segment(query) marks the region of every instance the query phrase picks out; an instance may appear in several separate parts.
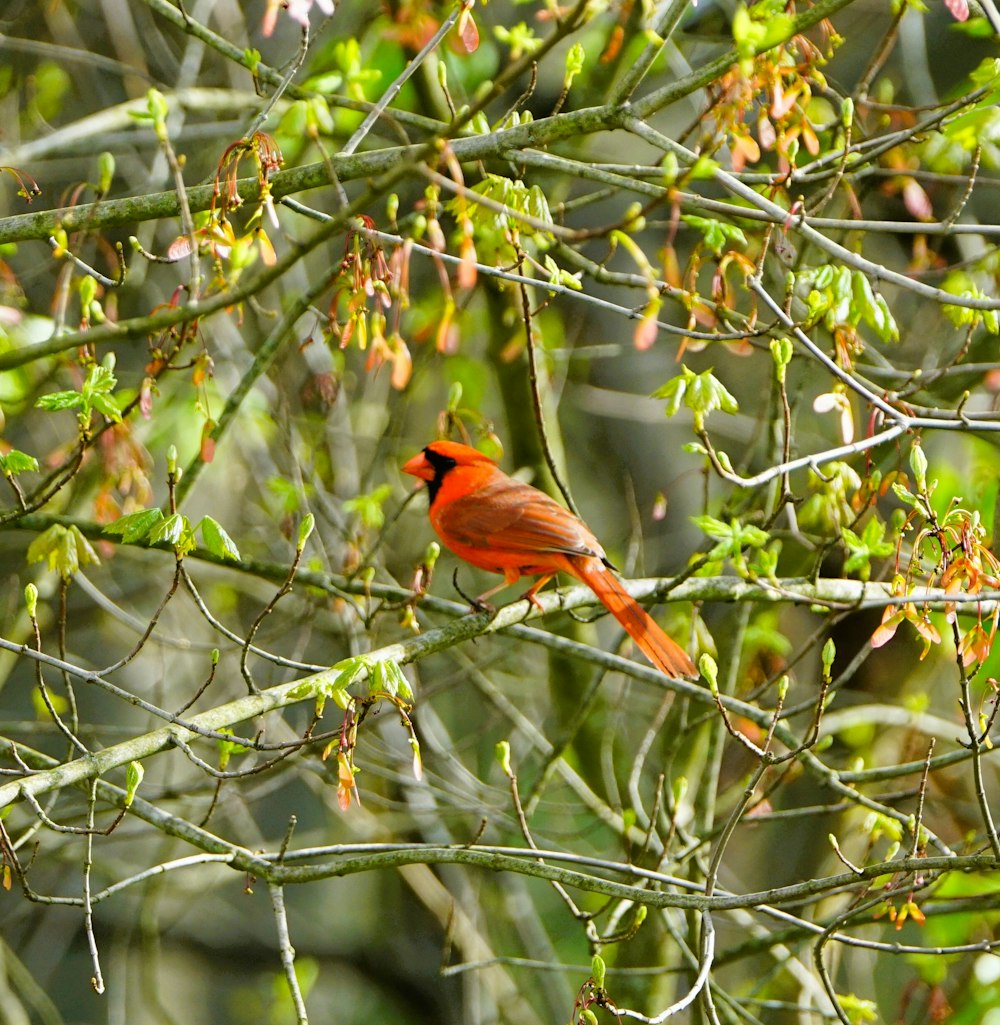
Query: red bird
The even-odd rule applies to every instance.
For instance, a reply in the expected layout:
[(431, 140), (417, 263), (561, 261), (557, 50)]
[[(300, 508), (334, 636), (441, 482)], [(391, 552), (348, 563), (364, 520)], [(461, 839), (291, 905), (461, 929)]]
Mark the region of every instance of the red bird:
[(402, 467), (403, 471), (428, 482), (430, 522), (446, 547), (473, 566), (505, 576), (503, 583), (481, 595), (480, 601), (525, 575), (540, 577), (524, 597), (536, 604), (535, 593), (557, 573), (564, 572), (588, 585), (653, 664), (669, 677), (698, 676), (690, 656), (663, 632), (647, 612), (633, 599), (612, 571), (601, 544), (583, 522), (544, 493), (505, 474), (493, 460), (469, 446), (449, 441), (432, 442)]

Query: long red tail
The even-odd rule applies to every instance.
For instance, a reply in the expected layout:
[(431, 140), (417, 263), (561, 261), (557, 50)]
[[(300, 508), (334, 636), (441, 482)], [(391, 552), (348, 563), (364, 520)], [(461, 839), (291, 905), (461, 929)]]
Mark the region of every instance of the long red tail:
[(654, 666), (667, 675), (673, 677), (696, 677), (698, 672), (693, 662), (686, 652), (661, 629), (652, 618), (631, 596), (615, 575), (598, 558), (581, 558), (571, 560), (574, 574), (589, 586), (635, 642)]

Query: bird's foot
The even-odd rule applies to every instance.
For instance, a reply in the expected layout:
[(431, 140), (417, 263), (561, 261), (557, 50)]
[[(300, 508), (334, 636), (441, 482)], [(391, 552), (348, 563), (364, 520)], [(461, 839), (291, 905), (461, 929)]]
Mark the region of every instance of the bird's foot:
[(487, 612), (494, 615), (497, 611), (497, 608), (486, 600), (486, 596), (475, 597), (471, 597), (463, 591), (458, 582), (458, 570), (456, 568), (453, 574), (453, 585), (458, 594), (469, 604), (471, 613), (478, 613)]

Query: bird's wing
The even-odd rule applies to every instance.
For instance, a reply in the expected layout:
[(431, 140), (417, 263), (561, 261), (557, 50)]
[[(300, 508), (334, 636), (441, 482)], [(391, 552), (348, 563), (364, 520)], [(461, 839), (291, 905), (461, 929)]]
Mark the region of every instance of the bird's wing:
[(435, 523), (442, 534), (465, 546), (531, 554), (544, 552), (603, 557), (604, 552), (596, 538), (578, 518), (539, 490), (507, 477), (488, 482), (468, 495), (456, 498), (440, 511)]

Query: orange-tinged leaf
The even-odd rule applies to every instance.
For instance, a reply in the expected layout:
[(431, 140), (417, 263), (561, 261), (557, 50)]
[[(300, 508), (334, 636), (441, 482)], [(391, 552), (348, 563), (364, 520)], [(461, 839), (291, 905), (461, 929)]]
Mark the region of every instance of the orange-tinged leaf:
[(731, 157), (733, 169), (737, 172), (741, 171), (748, 162), (752, 164), (758, 162), (761, 156), (761, 151), (756, 139), (755, 141), (751, 135), (735, 135), (731, 144)]
[(760, 144), (765, 150), (771, 150), (774, 146), (777, 140), (777, 135), (772, 122), (767, 116), (766, 112), (762, 108), (757, 125), (757, 133)]
[(780, 77), (775, 80), (772, 90), (773, 99), (770, 111), (772, 117), (776, 120), (781, 120), (792, 110), (795, 105), (799, 89), (793, 88), (786, 94)]
[(181, 236), (177, 238), (168, 246), (166, 255), (168, 260), (176, 261), (188, 256), (191, 252), (191, 244), (189, 236)]
[(939, 633), (935, 626), (928, 619), (915, 619), (914, 626), (921, 635), (933, 643), (940, 643), (941, 638)]
[[(672, 245), (668, 245), (664, 250), (662, 263), (663, 269), (663, 279), (669, 284), (676, 288), (682, 287), (682, 276), (676, 251)], [(1000, 391), (1000, 386), (998, 386), (998, 391)]]
[(256, 239), (261, 259), (265, 266), (272, 267), (276, 264), (277, 260), (276, 252), (268, 236), (261, 227), (256, 233)]
[(894, 635), (899, 625), (905, 617), (903, 612), (891, 606), (887, 606), (881, 624), (872, 635), (871, 644), (873, 648), (884, 646)]
[(351, 789), (340, 784), (337, 791), (338, 797), (338, 804), (341, 811), (345, 811), (349, 810), (351, 803)]
[(814, 130), (807, 122), (803, 122), (801, 130), (801, 136), (806, 149), (811, 156), (817, 156), (820, 150), (820, 142)]
[(459, 265), (457, 279), (459, 287), (469, 290), (475, 286), (477, 278), (476, 255), (475, 245), (471, 237), (467, 235), (462, 238), (460, 249), (461, 261)]
[(915, 218), (920, 221), (934, 221), (934, 212), (929, 196), (922, 186), (914, 178), (906, 178), (903, 183), (902, 196), (905, 208)]
[(403, 390), (408, 383), (412, 373), (412, 358), (408, 347), (400, 336), (396, 335), (392, 338), (393, 349), (391, 383), (396, 390)]
[(216, 440), (212, 435), (216, 425), (215, 421), (211, 420), (207, 420), (203, 426), (200, 450), (200, 457), (202, 461), (207, 464), (212, 462), (214, 458), (216, 444)]
[(648, 350), (655, 342), (658, 334), (658, 326), (655, 312), (645, 314), (636, 326), (633, 339), (635, 348), (640, 351)]
[(361, 804), (357, 792), (354, 772), (347, 754), (341, 750), (338, 754), (338, 802), (342, 811), (348, 810), (351, 803), (352, 796)]
[(458, 26), (458, 32), (466, 52), (471, 53), (475, 52), (479, 45), (480, 39), (478, 29), (471, 12), (471, 8), (467, 7), (463, 11), (459, 19)]
[(599, 59), (601, 64), (608, 64), (614, 61), (619, 55), (624, 39), (624, 29), (620, 24), (614, 26), (609, 36), (606, 46)]

